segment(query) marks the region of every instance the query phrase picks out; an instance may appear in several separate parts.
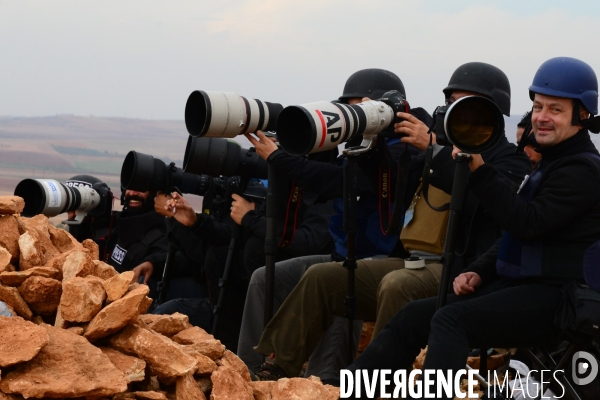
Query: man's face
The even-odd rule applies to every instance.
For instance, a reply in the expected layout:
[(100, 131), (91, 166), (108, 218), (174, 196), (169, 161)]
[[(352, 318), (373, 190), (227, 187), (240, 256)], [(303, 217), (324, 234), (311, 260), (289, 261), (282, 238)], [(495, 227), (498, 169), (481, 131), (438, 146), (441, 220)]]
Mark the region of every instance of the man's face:
[(575, 135), (580, 128), (571, 124), (572, 120), (573, 102), (571, 99), (549, 96), (536, 93), (534, 98), (532, 118), (532, 126), (537, 143), (542, 147), (548, 147), (553, 146)]
[(131, 190), (126, 190), (125, 195), (125, 206), (131, 209), (137, 210), (141, 208), (143, 204), (148, 198), (150, 192), (148, 191), (144, 192), (140, 192)]

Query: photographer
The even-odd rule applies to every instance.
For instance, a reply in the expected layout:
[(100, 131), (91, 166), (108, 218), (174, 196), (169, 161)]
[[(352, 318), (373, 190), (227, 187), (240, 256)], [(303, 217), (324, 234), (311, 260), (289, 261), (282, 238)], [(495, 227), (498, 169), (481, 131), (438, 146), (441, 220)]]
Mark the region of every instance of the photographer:
[[(234, 260), (227, 284), (227, 293), (221, 314), (218, 330), (216, 335), (230, 350), (235, 351), (237, 347), (241, 320), (250, 275), (256, 268), (265, 264), (264, 243), (266, 232), (266, 202), (258, 200), (266, 196), (265, 187), (249, 186), (243, 195), (232, 194), (231, 220), (243, 228), (240, 248), (234, 256)], [(299, 203), (294, 213), (295, 219), (293, 234), (288, 245), (278, 247), (277, 260), (283, 260), (300, 255), (309, 254), (329, 253), (332, 249), (332, 243), (327, 231), (327, 226), (332, 210), (332, 203), (312, 193), (304, 192), (300, 197)], [(229, 247), (229, 236), (226, 242), (219, 243), (213, 239), (215, 235), (224, 238), (223, 232), (231, 232), (231, 225), (213, 222), (204, 214), (196, 214), (182, 196), (174, 192), (171, 199), (166, 202), (165, 210), (169, 211), (176, 210), (172, 217), (206, 243), (208, 239), (211, 246), (206, 251), (204, 267), (209, 285), (210, 301), (216, 306), (219, 294), (219, 279), (223, 276), (224, 268)], [(287, 203), (292, 187), (286, 180), (287, 193), (279, 199)], [(281, 237), (283, 225), (278, 228)], [(243, 197), (251, 198), (255, 201), (249, 201)]]
[(409, 369), (420, 349), (428, 345), (428, 351), (423, 370), (457, 371), (465, 366), (470, 347), (494, 346), (507, 348), (537, 345), (556, 341), (561, 332), (554, 318), (563, 297), (561, 289), (566, 282), (586, 282), (591, 288), (600, 288), (595, 272), (598, 268), (583, 257), (600, 238), (600, 157), (589, 137), (587, 127), (597, 125), (597, 120), (589, 116), (597, 114), (598, 85), (596, 75), (590, 66), (579, 60), (563, 57), (547, 60), (538, 70), (529, 89), (533, 103), (532, 126), (542, 157), (531, 177), (525, 180), (518, 192), (504, 181), (496, 168), (478, 155), (472, 155), (469, 186), (486, 209), (503, 229), (503, 237), (453, 281), (454, 295), (450, 295), (446, 306), (436, 311), (436, 298), (415, 301), (403, 308), (355, 362), (348, 368), (368, 370), (387, 368), (394, 370)]
[[(304, 257), (276, 264), (275, 287), (276, 306), (288, 304), (292, 299), (290, 293), (301, 279), (305, 271), (319, 271), (317, 280), (324, 282), (334, 280), (343, 286), (344, 298), (346, 293), (345, 277), (339, 280), (339, 273), (348, 274), (339, 262), (346, 257), (346, 234), (343, 228), (342, 197), (343, 191), (343, 165), (346, 161), (345, 156), (340, 157), (334, 162), (321, 166), (303, 157), (294, 157), (279, 149), (261, 133), (257, 132), (258, 140), (247, 134), (258, 153), (272, 165), (277, 173), (294, 181), (301, 187), (335, 199), (336, 214), (331, 218), (330, 232), (335, 241), (335, 251), (330, 257)], [(407, 152), (411, 161), (408, 167), (412, 169), (418, 153), (416, 148), (401, 143), (397, 138), (386, 140), (374, 149), (358, 157), (359, 169), (357, 177), (357, 191), (359, 198), (357, 205), (357, 215), (358, 223), (356, 247), (357, 258), (382, 257), (391, 253), (398, 239), (396, 235), (385, 236), (380, 226), (378, 174), (381, 160), (385, 158), (397, 162), (403, 152)], [(347, 81), (339, 101), (348, 104), (358, 104), (365, 98), (381, 98), (387, 91), (396, 90), (405, 96), (404, 86), (398, 76), (389, 71), (378, 69), (366, 69), (354, 73)], [(256, 271), (252, 278), (245, 311), (242, 334), (240, 340), (239, 356), (245, 361), (251, 370), (256, 370), (262, 357), (251, 350), (259, 340), (260, 330), (254, 321), (261, 318), (264, 305), (264, 268)], [(328, 332), (326, 342), (322, 342), (310, 362), (307, 372), (326, 378), (337, 376), (340, 367), (347, 365), (347, 322), (341, 318), (336, 318), (332, 327)], [(285, 312), (294, 314), (303, 308), (321, 308), (320, 299), (308, 297), (294, 297), (294, 306)], [(276, 321), (284, 314), (280, 309), (266, 329), (273, 329), (269, 334), (282, 344), (286, 340), (281, 333), (285, 329), (280, 321)], [(365, 271), (367, 275), (383, 277), (386, 273), (396, 268), (393, 264), (380, 264), (371, 270)], [(413, 107), (411, 113), (429, 124), (432, 118), (422, 109)], [(276, 379), (277, 373), (271, 375), (268, 363), (258, 375), (260, 379)], [(416, 187), (416, 174), (410, 174), (409, 187)], [(396, 169), (392, 167), (390, 181), (396, 183)], [(356, 320), (356, 329), (360, 335), (361, 322)], [(359, 144), (354, 140), (346, 144), (350, 147)], [(300, 356), (301, 360), (300, 368), (306, 359)], [(259, 351), (264, 355), (272, 352)], [(333, 271), (328, 270), (328, 266), (333, 266)], [(298, 331), (290, 336), (294, 338)], [(390, 193), (394, 192), (393, 184)], [(317, 344), (320, 334), (313, 347)]]
[[(295, 376), (333, 320), (334, 315), (343, 316), (346, 309), (344, 302), (346, 297), (347, 272), (341, 264), (329, 263), (311, 267), (283, 304), (276, 316), (266, 329), (257, 348), (262, 354), (275, 353), (275, 375)], [(374, 337), (381, 330), (392, 316), (410, 301), (435, 295), (438, 290), (442, 267), (439, 263), (439, 254), (413, 250), (412, 254), (426, 259), (420, 269), (406, 269), (404, 259), (407, 255), (400, 243), (386, 260), (361, 260), (356, 271), (357, 314), (358, 318), (376, 322)], [(510, 108), (510, 86), (504, 73), (494, 66), (482, 63), (469, 63), (457, 68), (444, 91), (448, 104), (466, 95), (483, 95), (491, 98), (507, 116)], [(468, 194), (460, 223), (457, 247), (461, 253), (452, 266), (454, 277), (471, 261), (488, 249), (501, 233), (499, 227), (478, 204), (473, 194)], [(519, 181), (529, 170), (529, 165), (524, 155), (515, 156), (516, 147), (503, 138), (498, 146), (484, 155), (485, 159), (497, 166), (511, 183), (517, 187)], [(428, 125), (409, 113), (398, 113), (403, 120), (395, 125), (395, 132), (403, 134), (401, 142), (413, 145), (420, 153), (411, 167), (412, 175), (417, 177), (423, 169), (423, 151), (427, 148), (430, 138)], [(435, 144), (433, 162), (425, 168), (430, 172), (432, 185), (450, 194), (454, 177), (455, 165), (451, 155), (452, 147)], [(293, 342), (301, 342), (304, 346), (289, 346), (289, 340), (284, 341), (280, 339), (291, 335), (296, 338)], [(406, 205), (410, 204), (415, 189), (406, 191), (410, 199), (404, 199)], [(418, 215), (413, 223), (425, 223), (424, 230), (430, 229), (425, 221), (419, 222)], [(305, 299), (311, 299), (311, 307), (303, 306)], [(318, 325), (312, 321), (323, 321)], [(440, 213), (440, 223), (443, 217)]]

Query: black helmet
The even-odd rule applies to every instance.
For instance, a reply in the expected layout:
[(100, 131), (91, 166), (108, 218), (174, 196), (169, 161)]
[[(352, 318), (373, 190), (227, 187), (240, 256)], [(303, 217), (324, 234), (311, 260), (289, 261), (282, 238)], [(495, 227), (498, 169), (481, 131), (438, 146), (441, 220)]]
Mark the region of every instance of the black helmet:
[(88, 175), (77, 175), (72, 177), (65, 181), (65, 185), (72, 187), (87, 187), (91, 188), (94, 184), (102, 182), (101, 180), (95, 177)]
[(359, 98), (368, 97), (374, 100), (382, 97), (384, 93), (393, 90), (400, 92), (406, 99), (406, 95), (403, 83), (397, 75), (387, 70), (371, 68), (373, 69), (364, 69), (356, 72), (350, 76), (346, 82), (342, 96), (338, 97), (340, 101), (346, 103), (349, 98)]
[(511, 93), (509, 80), (505, 74), (498, 68), (490, 64), (478, 62), (471, 62), (462, 65), (455, 70), (451, 77), (447, 87), (443, 91), (447, 99), (451, 96), (452, 92), (458, 90), (470, 91), (490, 98), (499, 108), (503, 114), (510, 117), (510, 97)]

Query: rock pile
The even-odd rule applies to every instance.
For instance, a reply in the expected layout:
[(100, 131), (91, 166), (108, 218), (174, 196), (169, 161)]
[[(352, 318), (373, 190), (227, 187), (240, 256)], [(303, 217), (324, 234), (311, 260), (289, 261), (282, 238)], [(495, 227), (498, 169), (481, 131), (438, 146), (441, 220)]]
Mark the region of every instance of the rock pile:
[(98, 246), (92, 241), (77, 242), (68, 232), (54, 227), (43, 214), (28, 219), (20, 216), (24, 206), (23, 200), (15, 196), (0, 197), (0, 300), (7, 304), (14, 317), (0, 317), (0, 400), (32, 398), (139, 399), (197, 399), (226, 400), (338, 399), (340, 389), (324, 385), (316, 378), (304, 379), (298, 378), (282, 379), (277, 382), (252, 382), (245, 364), (211, 335), (199, 328), (190, 325), (187, 316), (181, 314), (159, 315), (144, 314), (152, 303), (147, 285), (131, 284), (133, 272), (119, 273), (98, 258)]

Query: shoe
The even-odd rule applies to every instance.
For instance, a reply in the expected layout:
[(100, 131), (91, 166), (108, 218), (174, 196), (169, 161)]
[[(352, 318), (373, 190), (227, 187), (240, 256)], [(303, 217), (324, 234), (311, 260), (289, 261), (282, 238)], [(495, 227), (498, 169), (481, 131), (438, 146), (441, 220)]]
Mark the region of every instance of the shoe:
[(259, 369), (251, 375), (252, 380), (259, 381), (276, 381), (282, 378), (287, 378), (287, 376), (283, 370), (272, 361), (267, 361), (263, 363)]

